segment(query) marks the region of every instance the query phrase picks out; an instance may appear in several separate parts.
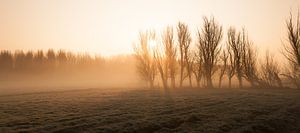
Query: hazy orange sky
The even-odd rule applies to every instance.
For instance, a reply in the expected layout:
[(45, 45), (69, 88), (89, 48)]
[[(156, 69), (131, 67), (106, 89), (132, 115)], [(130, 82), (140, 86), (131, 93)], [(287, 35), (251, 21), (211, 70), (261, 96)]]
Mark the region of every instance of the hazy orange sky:
[(223, 25), (224, 31), (232, 25), (238, 28), (246, 27), (251, 38), (259, 49), (271, 48), (274, 52), (278, 49), (284, 40), (286, 31), (285, 26), (285, 21), (289, 16), (289, 12), (292, 11), (296, 14), (300, 6), (300, 0), (0, 0), (0, 43), (1, 49), (13, 50), (20, 49), (31, 50), (52, 48), (57, 49), (63, 49), (82, 52), (89, 52), (107, 56), (132, 52), (132, 43), (136, 40), (139, 31), (151, 28), (158, 29), (161, 33), (161, 28), (170, 25), (174, 25), (179, 21), (183, 21), (190, 25), (191, 30), (195, 33), (202, 23), (202, 17), (214, 15), (218, 22)]

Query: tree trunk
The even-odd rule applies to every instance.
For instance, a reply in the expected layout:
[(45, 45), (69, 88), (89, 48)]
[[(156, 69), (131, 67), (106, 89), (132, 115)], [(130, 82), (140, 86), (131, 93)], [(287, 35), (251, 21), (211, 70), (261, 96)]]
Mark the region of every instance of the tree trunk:
[(219, 86), (218, 84), (219, 88), (221, 88), (222, 78), (220, 75), (219, 80)]
[(175, 75), (172, 74), (171, 77), (171, 84), (172, 88), (175, 88)]
[(239, 88), (243, 88), (242, 79), (242, 77), (240, 76), (238, 76)]
[(279, 87), (282, 88), (283, 87), (282, 82), (280, 79), (278, 82)]
[(201, 80), (197, 79), (197, 87), (200, 88), (200, 81)]
[(189, 73), (189, 82), (191, 88), (192, 86), (192, 77), (190, 71)]
[(168, 89), (168, 83), (166, 79), (164, 78), (162, 78), (163, 85), (164, 89)]
[(230, 77), (228, 78), (229, 82), (229, 88), (231, 88), (231, 85), (232, 81), (231, 83), (232, 78)]
[(250, 83), (251, 87), (254, 87), (255, 85), (253, 80), (250, 80)]
[(154, 88), (154, 81), (152, 80), (149, 81), (150, 87), (150, 88)]
[(211, 75), (212, 74), (207, 74), (206, 78), (207, 84), (208, 89), (209, 88), (213, 88), (212, 80)]
[(182, 65), (181, 64), (180, 75), (180, 87), (182, 87), (183, 81), (183, 70), (184, 70)]

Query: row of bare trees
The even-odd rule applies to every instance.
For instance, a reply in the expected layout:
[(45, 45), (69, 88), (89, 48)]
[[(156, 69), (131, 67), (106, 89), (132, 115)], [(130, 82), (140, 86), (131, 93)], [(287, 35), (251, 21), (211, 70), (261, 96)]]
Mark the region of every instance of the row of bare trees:
[[(203, 81), (204, 87), (213, 88), (213, 80), (218, 79), (218, 86), (221, 87), (225, 76), (228, 80), (228, 87), (231, 88), (232, 84), (232, 80), (235, 76), (238, 82), (239, 88), (243, 87), (245, 82), (251, 86), (278, 87), (282, 87), (282, 78), (287, 78), (295, 84), (299, 89), (300, 85), (300, 29), (299, 14), (295, 24), (292, 14), (287, 22), (288, 35), (288, 43), (285, 43), (284, 55), (288, 60), (292, 67), (288, 67), (289, 73), (283, 71), (273, 57), (268, 51), (262, 62), (258, 62), (257, 51), (244, 28), (240, 31), (231, 26), (227, 31), (227, 37), (225, 43), (222, 43), (223, 36), (223, 27), (213, 18), (204, 17), (202, 28), (197, 32), (196, 39), (192, 40), (191, 32), (186, 24), (179, 22), (176, 28), (177, 36), (174, 32), (172, 27), (167, 27), (159, 38), (154, 31), (141, 32), (139, 42), (134, 45), (135, 55), (137, 61), (138, 71), (142, 79), (149, 83), (150, 87), (154, 87), (155, 81), (162, 83), (164, 88), (168, 88), (168, 81), (170, 80), (171, 88), (175, 88), (177, 84), (182, 88), (184, 81), (188, 79), (188, 83), (191, 88), (194, 80), (199, 88)], [(151, 46), (150, 42), (156, 42), (156, 47)], [(176, 84), (176, 79), (179, 79), (179, 83)], [(219, 77), (215, 78), (217, 74)]]

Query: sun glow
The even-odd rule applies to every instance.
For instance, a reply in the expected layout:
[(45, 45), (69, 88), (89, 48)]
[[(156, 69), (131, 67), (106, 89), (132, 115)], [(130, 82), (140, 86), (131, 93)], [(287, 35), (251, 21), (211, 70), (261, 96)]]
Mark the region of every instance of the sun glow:
[[(247, 0), (243, 1), (235, 0), (222, 1), (208, 0), (163, 0), (126, 0), (122, 1), (118, 0), (90, 0), (86, 1), (78, 0), (66, 0), (62, 1), (58, 0), (46, 1), (31, 0), (14, 2), (9, 0), (0, 0), (0, 48), (10, 50), (32, 50), (63, 49), (77, 52), (86, 52), (104, 55), (108, 56), (120, 54), (132, 54), (132, 43), (138, 36), (139, 31), (144, 30), (153, 29), (158, 33), (162, 32), (166, 26), (171, 26), (175, 27), (178, 21), (188, 24), (192, 35), (197, 35), (197, 29), (202, 27), (202, 16), (214, 16), (223, 27), (225, 35), (227, 29), (231, 26), (238, 28), (244, 27), (248, 30), (250, 37), (262, 50), (269, 47), (275, 50), (281, 46), (281, 42), (285, 34), (285, 20), (291, 10), (296, 11), (299, 6), (299, 0), (289, 0), (281, 1), (267, 0), (263, 1), (255, 0)], [(159, 42), (152, 41), (151, 47), (161, 44)], [(261, 20), (260, 24), (253, 20)], [(192, 38), (195, 42), (196, 37)], [(223, 40), (227, 39), (224, 36)]]
[(156, 40), (151, 39), (150, 41), (149, 39), (149, 46), (151, 50), (155, 49), (157, 47), (157, 43)]

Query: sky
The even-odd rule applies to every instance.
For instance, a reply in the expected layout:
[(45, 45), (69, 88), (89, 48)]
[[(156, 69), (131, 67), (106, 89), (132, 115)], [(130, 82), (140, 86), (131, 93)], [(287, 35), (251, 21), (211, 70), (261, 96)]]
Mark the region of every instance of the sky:
[(137, 41), (139, 32), (149, 29), (153, 29), (161, 33), (166, 26), (174, 26), (180, 21), (188, 24), (192, 33), (194, 34), (202, 27), (203, 16), (214, 16), (217, 21), (223, 26), (224, 36), (222, 43), (225, 43), (226, 36), (226, 32), (230, 26), (235, 26), (237, 29), (246, 28), (250, 38), (261, 52), (267, 49), (276, 54), (279, 53), (282, 44), (286, 39), (285, 21), (289, 16), (291, 11), (295, 16), (300, 8), (300, 0), (25, 0), (0, 0), (0, 50), (24, 50), (53, 49), (57, 50), (62, 49), (77, 52), (86, 52), (107, 56), (123, 54), (129, 54), (133, 52), (132, 48), (133, 42)]

